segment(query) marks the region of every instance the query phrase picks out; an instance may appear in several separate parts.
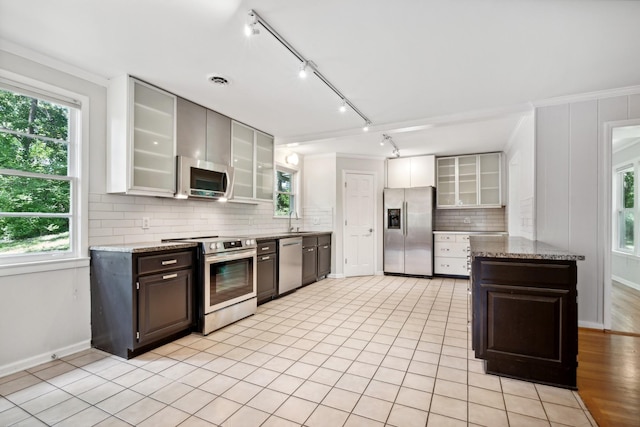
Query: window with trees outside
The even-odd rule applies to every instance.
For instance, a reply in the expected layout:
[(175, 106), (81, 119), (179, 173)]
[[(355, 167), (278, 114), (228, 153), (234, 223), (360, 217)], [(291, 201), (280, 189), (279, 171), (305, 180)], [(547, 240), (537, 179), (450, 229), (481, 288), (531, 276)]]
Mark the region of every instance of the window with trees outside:
[(275, 209), (275, 216), (289, 216), (291, 213), (295, 215), (296, 197), (296, 172), (282, 167), (277, 167), (276, 176)]
[(637, 245), (636, 240), (636, 226), (638, 215), (637, 203), (636, 198), (638, 186), (633, 165), (629, 165), (620, 169), (616, 173), (616, 187), (617, 211), (618, 215), (617, 222), (617, 249), (624, 252), (635, 253)]
[(0, 262), (19, 257), (25, 260), (25, 255), (47, 255), (70, 256), (75, 250), (73, 231), (74, 227), (73, 204), (77, 181), (74, 176), (77, 166), (74, 160), (77, 152), (79, 110), (77, 105), (29, 89), (0, 84)]

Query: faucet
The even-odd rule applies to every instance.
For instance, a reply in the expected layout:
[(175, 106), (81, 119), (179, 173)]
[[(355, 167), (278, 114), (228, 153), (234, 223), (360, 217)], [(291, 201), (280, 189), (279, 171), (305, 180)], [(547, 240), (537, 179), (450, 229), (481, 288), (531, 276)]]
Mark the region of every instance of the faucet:
[[(293, 211), (294, 210), (290, 209), (288, 221), (288, 230), (289, 232), (293, 232), (294, 228), (291, 224), (292, 217)], [(298, 220), (299, 219), (296, 211), (296, 220)], [(299, 226), (298, 229), (299, 231)]]

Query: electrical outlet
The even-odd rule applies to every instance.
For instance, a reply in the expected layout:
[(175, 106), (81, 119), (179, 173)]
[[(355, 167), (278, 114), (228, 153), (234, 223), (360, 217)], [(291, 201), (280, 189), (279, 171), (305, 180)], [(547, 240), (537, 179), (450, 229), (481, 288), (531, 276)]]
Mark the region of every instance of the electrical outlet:
[(471, 221), (469, 217), (465, 217), (463, 220), (463, 223), (466, 224), (471, 224)]
[(142, 229), (149, 229), (150, 227), (150, 218), (148, 217), (143, 217), (142, 220)]
[(320, 218), (318, 217), (313, 217), (313, 224), (315, 225), (319, 225), (320, 223)]

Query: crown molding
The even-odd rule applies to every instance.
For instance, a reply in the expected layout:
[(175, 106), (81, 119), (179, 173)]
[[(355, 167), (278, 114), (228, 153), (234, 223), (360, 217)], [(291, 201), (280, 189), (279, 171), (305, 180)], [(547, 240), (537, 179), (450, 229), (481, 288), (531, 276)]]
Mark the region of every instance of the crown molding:
[(0, 50), (26, 59), (85, 80), (104, 87), (108, 86), (109, 81), (106, 77), (98, 75), (66, 63), (42, 53), (34, 51), (30, 49), (2, 39), (0, 39)]
[(536, 108), (551, 106), (588, 101), (620, 96), (627, 96), (636, 94), (640, 94), (640, 85), (589, 92), (579, 94), (567, 95), (536, 101), (531, 104)]

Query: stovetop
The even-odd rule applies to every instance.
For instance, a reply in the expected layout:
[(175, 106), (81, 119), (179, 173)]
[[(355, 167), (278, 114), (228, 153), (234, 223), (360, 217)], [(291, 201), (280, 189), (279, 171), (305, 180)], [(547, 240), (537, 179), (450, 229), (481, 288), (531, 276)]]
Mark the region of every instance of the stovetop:
[(204, 254), (215, 253), (219, 253), (239, 250), (244, 249), (252, 249), (258, 247), (255, 239), (244, 237), (220, 236), (202, 236), (198, 237), (173, 239), (166, 239), (162, 241), (166, 241), (197, 243)]

